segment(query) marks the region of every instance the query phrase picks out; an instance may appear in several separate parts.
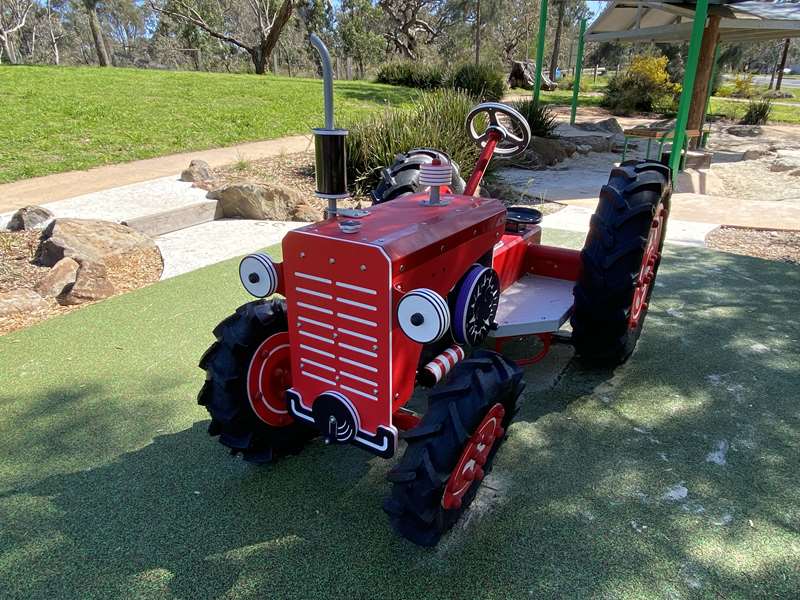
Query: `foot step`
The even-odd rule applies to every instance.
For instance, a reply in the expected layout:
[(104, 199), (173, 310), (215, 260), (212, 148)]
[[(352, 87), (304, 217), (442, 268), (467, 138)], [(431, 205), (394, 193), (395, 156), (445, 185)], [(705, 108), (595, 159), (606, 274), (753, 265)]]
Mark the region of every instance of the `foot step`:
[(121, 223), (146, 235), (153, 237), (212, 221), (222, 216), (216, 200), (206, 200), (157, 213), (129, 219)]

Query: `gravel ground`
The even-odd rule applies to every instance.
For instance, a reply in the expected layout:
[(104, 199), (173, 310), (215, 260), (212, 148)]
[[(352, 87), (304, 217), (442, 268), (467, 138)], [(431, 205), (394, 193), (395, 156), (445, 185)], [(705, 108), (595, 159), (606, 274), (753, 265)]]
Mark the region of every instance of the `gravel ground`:
[[(31, 264), (39, 242), (40, 231), (23, 231), (21, 232), (0, 232), (0, 293), (16, 289), (33, 289), (50, 269)], [(163, 261), (157, 249), (152, 249), (142, 252), (137, 252), (110, 258), (105, 260), (109, 280), (116, 290), (116, 295), (122, 294), (158, 281), (163, 268)], [(47, 298), (47, 308), (34, 312), (26, 312), (6, 317), (0, 317), (0, 335), (24, 328), (54, 316), (75, 310), (92, 303), (86, 303), (76, 306), (62, 306), (53, 298)]]
[(722, 226), (709, 233), (706, 239), (707, 247), (725, 252), (796, 264), (800, 264), (800, 232), (789, 231), (762, 230)]

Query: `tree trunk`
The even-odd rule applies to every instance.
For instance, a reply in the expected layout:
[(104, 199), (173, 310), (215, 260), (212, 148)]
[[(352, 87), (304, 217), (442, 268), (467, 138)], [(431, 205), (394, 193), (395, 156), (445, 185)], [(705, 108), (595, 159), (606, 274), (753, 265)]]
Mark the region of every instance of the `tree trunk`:
[(254, 65), (256, 75), (257, 74), (265, 74), (268, 61), (268, 56), (264, 51), (264, 41), (260, 45), (253, 47), (250, 51), (251, 58)]
[(777, 81), (775, 89), (780, 90), (781, 88), (784, 71), (786, 64), (788, 52), (790, 44), (790, 40), (788, 37), (785, 41), (782, 56), (778, 70), (778, 74)]
[[(9, 40), (7, 35), (3, 37), (3, 50), (10, 64), (16, 64), (16, 57)], [(2, 58), (3, 52), (0, 52), (0, 58)]]
[(557, 24), (554, 40), (550, 66), (550, 78), (556, 83), (556, 69), (558, 65), (558, 59), (560, 51), (561, 40), (563, 28), (563, 23), (565, 8), (565, 3), (563, 0), (558, 3)]
[(475, 36), (475, 62), (476, 66), (480, 65), (481, 37), (481, 5), (480, 0), (476, 0), (476, 13)]
[(110, 65), (110, 61), (107, 52), (104, 38), (101, 26), (96, 10), (96, 3), (91, 0), (84, 0), (84, 4), (88, 14), (90, 27), (97, 55), (99, 66), (106, 67)]
[(708, 96), (708, 91), (711, 84), (711, 76), (713, 69), (715, 51), (719, 38), (720, 15), (711, 15), (704, 31), (701, 44), (699, 60), (687, 122), (686, 129), (701, 129), (705, 118), (706, 101)]

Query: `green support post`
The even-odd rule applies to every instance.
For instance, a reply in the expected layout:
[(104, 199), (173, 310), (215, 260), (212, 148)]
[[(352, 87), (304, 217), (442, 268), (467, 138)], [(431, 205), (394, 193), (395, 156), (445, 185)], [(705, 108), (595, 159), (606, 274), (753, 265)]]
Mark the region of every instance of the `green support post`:
[(534, 105), (538, 107), (541, 83), (541, 73), (543, 60), (548, 6), (547, 0), (541, 0), (539, 20), (539, 29), (537, 41), (536, 68), (533, 95)]
[(584, 46), (584, 38), (586, 27), (586, 20), (584, 17), (581, 21), (576, 63), (572, 101), (570, 121), (570, 125), (574, 125), (576, 116), (582, 69)]
[(686, 129), (698, 64), (701, 44), (707, 18), (709, 0), (697, 0), (695, 7), (695, 12), (690, 41), (688, 56), (686, 64), (682, 91), (679, 104), (672, 147), (670, 154), (670, 166), (672, 170), (673, 182), (677, 179), (682, 160), (682, 152), (686, 137)]

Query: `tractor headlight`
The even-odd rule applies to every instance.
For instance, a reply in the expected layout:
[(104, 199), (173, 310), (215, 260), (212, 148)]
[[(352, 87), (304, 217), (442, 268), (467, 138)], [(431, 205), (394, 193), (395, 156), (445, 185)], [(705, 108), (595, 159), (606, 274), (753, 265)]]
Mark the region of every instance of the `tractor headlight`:
[(262, 253), (257, 253), (248, 255), (241, 260), (239, 267), (239, 272), (241, 281), (247, 292), (256, 297), (262, 298), (270, 296), (276, 292), (279, 282), (277, 270), (272, 260), (266, 255)]
[(404, 295), (398, 304), (397, 313), (398, 321), (401, 329), (413, 341), (424, 344), (439, 340), (448, 330), (450, 326), (450, 317), (448, 304), (442, 296), (430, 289), (420, 288), (411, 291)]

